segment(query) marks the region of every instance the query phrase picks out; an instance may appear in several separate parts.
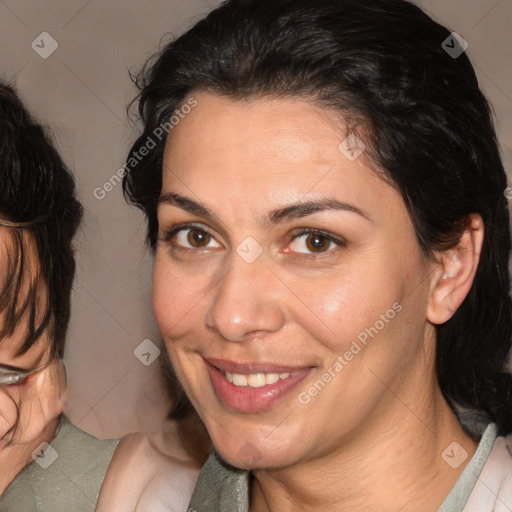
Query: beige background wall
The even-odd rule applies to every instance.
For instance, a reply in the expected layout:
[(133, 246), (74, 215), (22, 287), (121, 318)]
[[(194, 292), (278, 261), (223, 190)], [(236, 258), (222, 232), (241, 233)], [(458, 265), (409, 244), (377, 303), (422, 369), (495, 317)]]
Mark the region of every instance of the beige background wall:
[[(135, 70), (157, 49), (163, 34), (179, 34), (219, 2), (215, 0), (56, 0), (0, 0), (0, 76), (14, 80), (33, 111), (51, 125), (62, 154), (76, 174), (80, 196), (87, 212), (77, 242), (79, 266), (73, 298), (73, 315), (65, 359), (70, 389), (69, 416), (84, 429), (99, 436), (118, 436), (135, 430), (156, 428), (168, 409), (158, 379), (157, 362), (145, 367), (134, 355), (133, 350), (146, 338), (158, 343), (159, 338), (150, 309), (150, 258), (143, 246), (144, 228), (141, 214), (125, 205), (119, 185), (100, 200), (93, 195), (123, 164), (123, 158), (135, 135), (127, 120), (126, 105), (135, 93), (128, 76), (128, 69)], [(475, 65), (483, 88), (496, 109), (498, 131), (508, 172), (512, 172), (512, 0), (420, 0), (420, 4), (439, 20), (461, 34), (469, 43), (468, 52)], [(40, 54), (56, 45), (46, 36), (37, 37), (47, 31), (59, 47), (45, 60), (31, 46), (34, 40)]]

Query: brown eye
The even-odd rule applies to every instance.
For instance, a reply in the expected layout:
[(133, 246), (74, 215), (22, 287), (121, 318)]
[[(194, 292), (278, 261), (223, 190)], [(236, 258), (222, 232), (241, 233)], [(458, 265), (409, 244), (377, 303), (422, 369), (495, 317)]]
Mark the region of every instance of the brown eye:
[(198, 229), (189, 229), (187, 236), (187, 242), (193, 247), (197, 248), (201, 248), (207, 246), (211, 239), (211, 235), (210, 234)]
[(218, 249), (222, 247), (209, 232), (199, 227), (189, 226), (191, 227), (182, 227), (172, 230), (164, 236), (163, 240), (170, 242), (174, 247), (192, 250), (193, 249)]
[(309, 234), (306, 239), (306, 247), (312, 252), (324, 252), (330, 245), (331, 241), (326, 239), (324, 236), (316, 234)]
[(333, 249), (339, 249), (346, 246), (345, 241), (327, 232), (319, 231), (307, 228), (303, 230), (295, 235), (290, 245), (291, 251), (300, 254), (321, 254), (333, 252)]

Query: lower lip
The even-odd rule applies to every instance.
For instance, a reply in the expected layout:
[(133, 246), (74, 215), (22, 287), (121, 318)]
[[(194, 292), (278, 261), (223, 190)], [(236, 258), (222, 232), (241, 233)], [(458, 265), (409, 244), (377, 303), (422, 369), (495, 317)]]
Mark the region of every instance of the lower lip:
[(248, 387), (236, 386), (229, 382), (221, 371), (212, 365), (205, 361), (206, 366), (216, 394), (220, 401), (228, 408), (239, 412), (254, 413), (261, 412), (269, 409), (275, 403), (291, 393), (294, 388), (307, 377), (311, 374), (314, 368), (309, 368), (301, 371), (285, 379), (280, 380), (273, 384), (269, 384), (258, 388)]

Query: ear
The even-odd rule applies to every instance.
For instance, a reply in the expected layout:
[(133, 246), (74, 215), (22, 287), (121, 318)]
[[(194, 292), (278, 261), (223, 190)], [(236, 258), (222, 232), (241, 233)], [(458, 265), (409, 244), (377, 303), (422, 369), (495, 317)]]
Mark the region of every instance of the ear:
[(449, 320), (465, 299), (472, 285), (479, 261), (484, 237), (484, 224), (480, 215), (474, 213), (469, 215), (469, 224), (456, 247), (449, 250), (437, 253), (438, 259), (435, 264), (435, 268), (432, 277), (431, 287), (427, 310), (427, 319), (434, 324), (442, 324)]

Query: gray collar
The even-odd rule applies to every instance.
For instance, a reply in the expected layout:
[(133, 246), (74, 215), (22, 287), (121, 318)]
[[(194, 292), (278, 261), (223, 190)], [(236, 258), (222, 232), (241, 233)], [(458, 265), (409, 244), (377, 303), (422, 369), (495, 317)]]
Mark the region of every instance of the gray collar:
[(249, 493), (250, 471), (243, 470), (232, 467), (222, 460), (218, 453), (213, 449), (201, 471), (188, 508), (190, 512), (198, 511), (249, 512)]
[(489, 423), (485, 429), (475, 452), (446, 497), (436, 512), (461, 512), (466, 504), (486, 461), (487, 460), (497, 438), (498, 430), (495, 423)]

